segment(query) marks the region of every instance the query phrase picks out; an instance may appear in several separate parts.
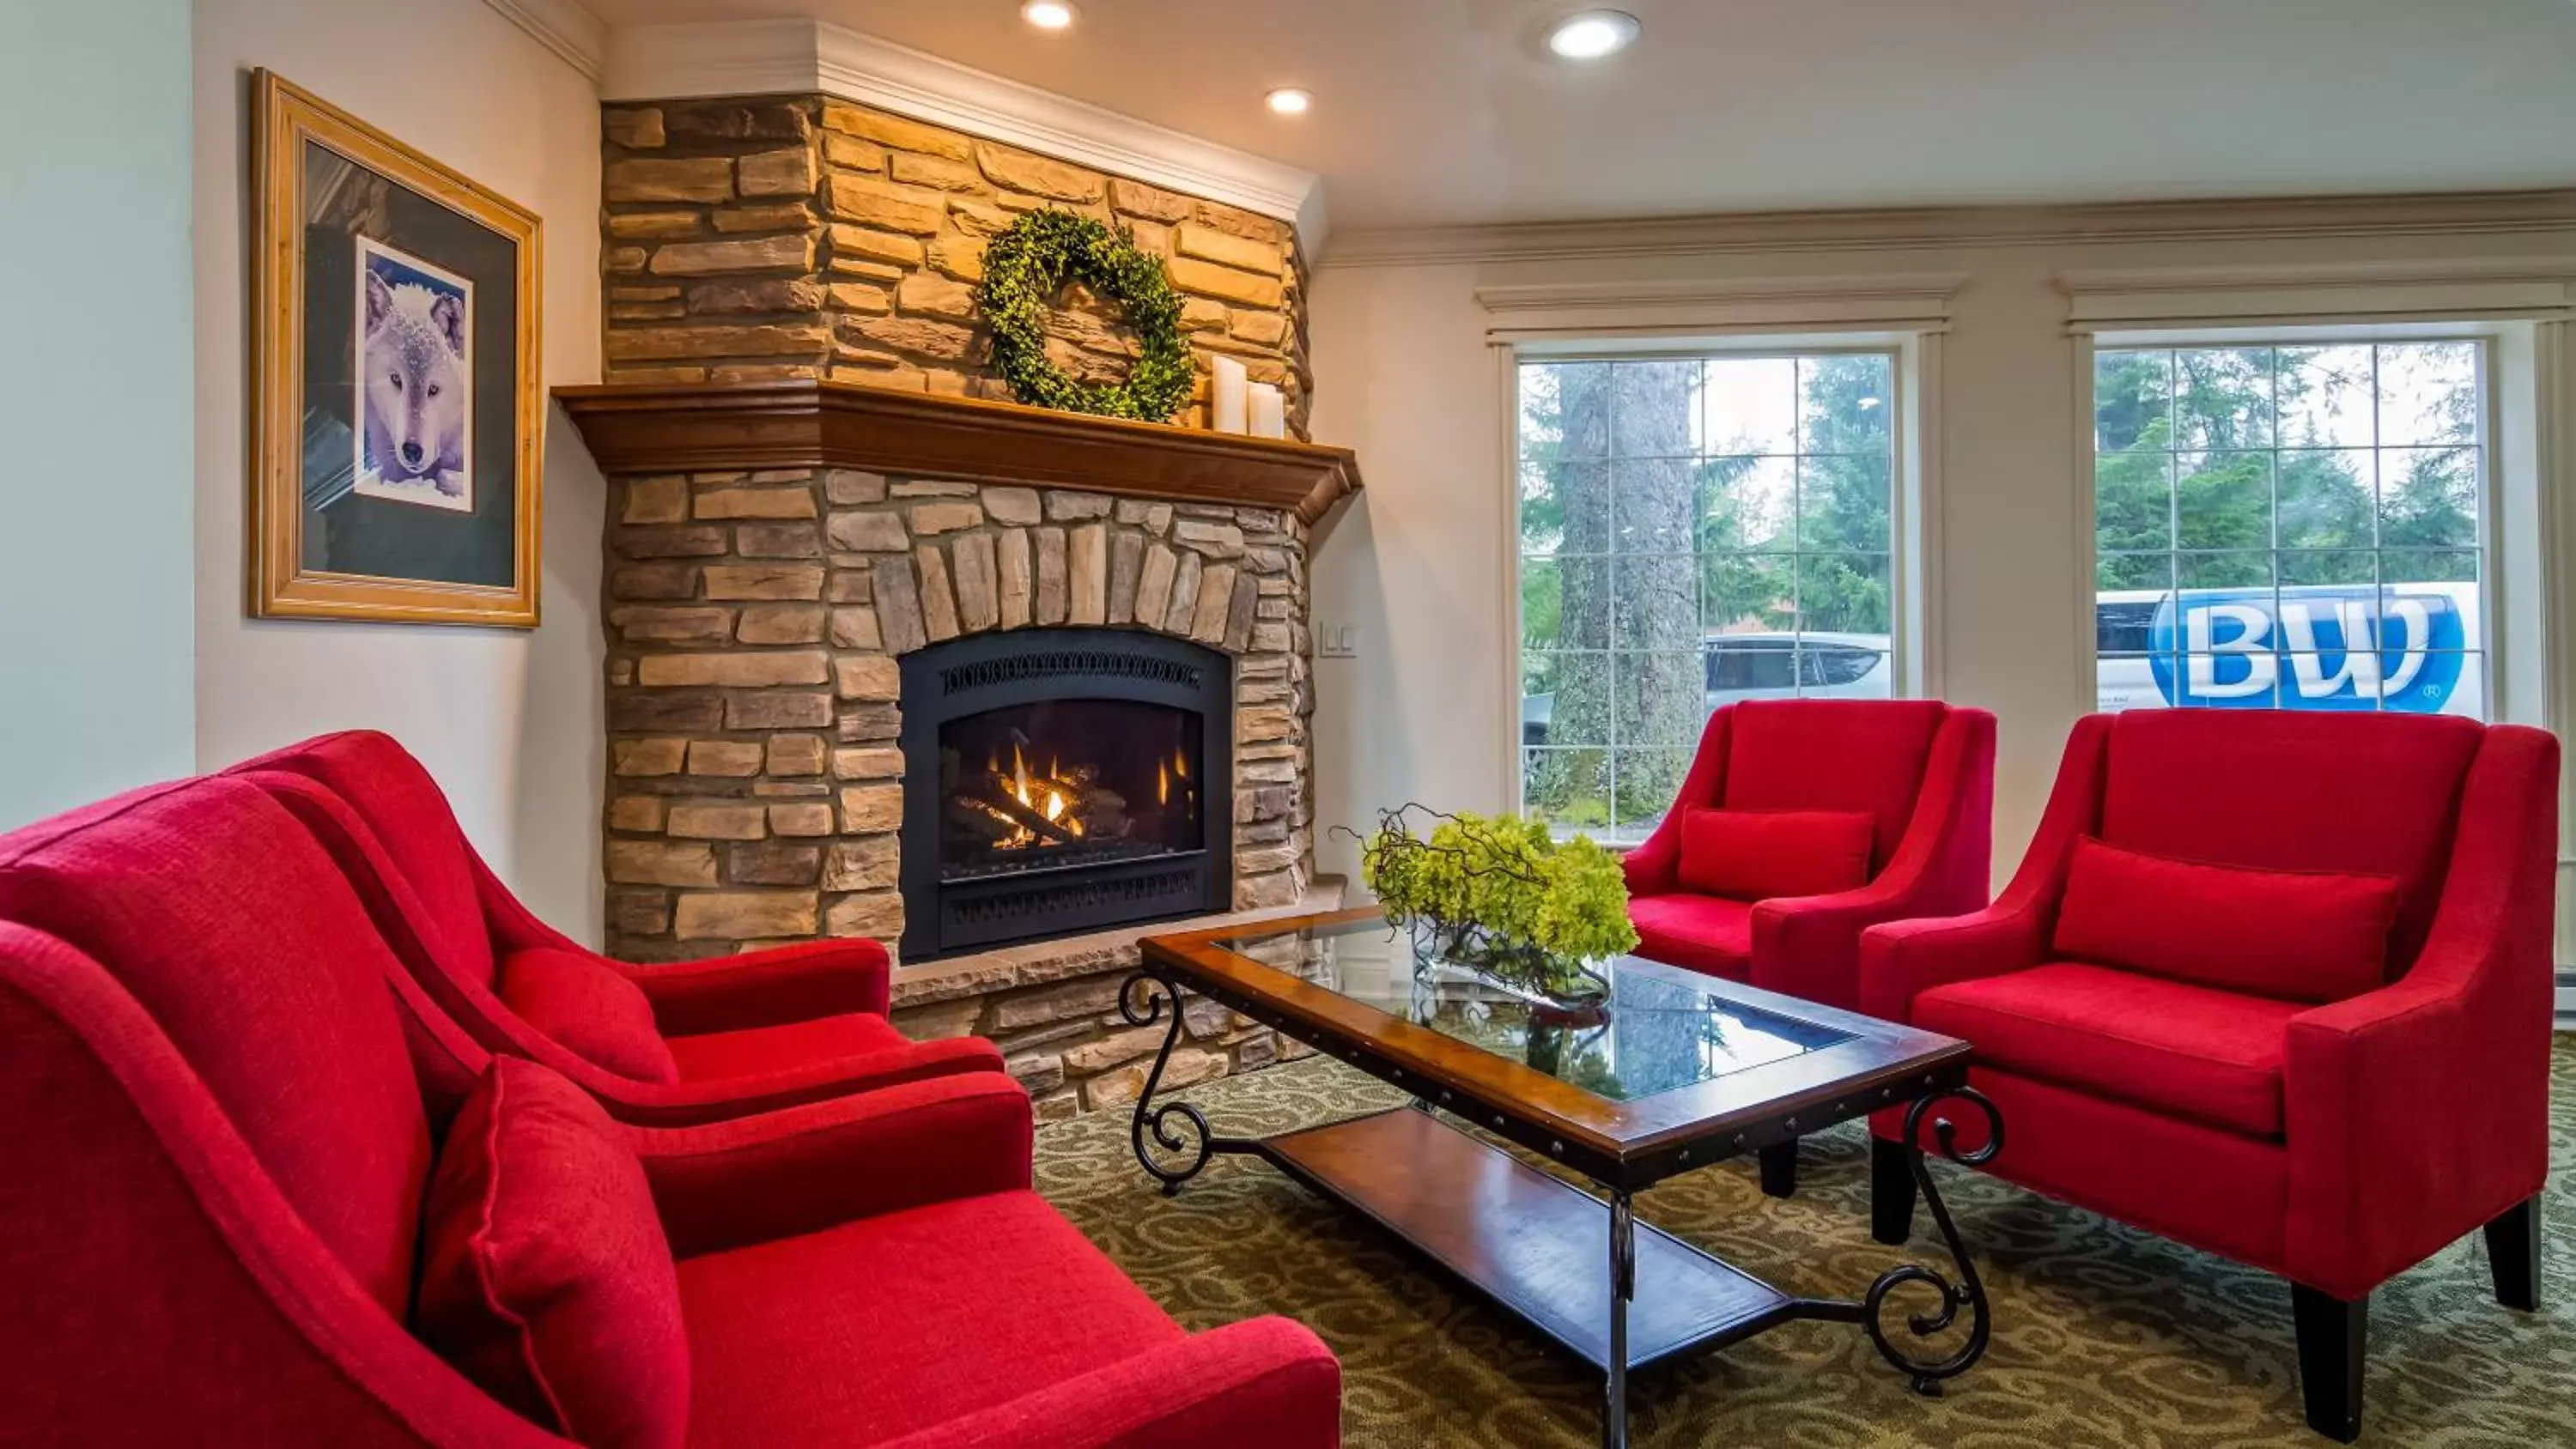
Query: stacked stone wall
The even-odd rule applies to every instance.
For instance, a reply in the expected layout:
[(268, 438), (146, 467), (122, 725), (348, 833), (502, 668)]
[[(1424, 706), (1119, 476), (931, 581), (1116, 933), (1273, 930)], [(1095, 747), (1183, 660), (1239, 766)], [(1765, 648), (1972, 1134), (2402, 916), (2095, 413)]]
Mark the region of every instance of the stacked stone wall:
[[(1131, 229), (1141, 249), (1163, 259), (1186, 303), (1182, 319), (1200, 370), (1197, 394), (1178, 424), (1204, 425), (1209, 357), (1222, 353), (1242, 359), (1252, 378), (1282, 387), (1292, 436), (1305, 437), (1310, 390), (1305, 327), (1306, 268), (1290, 226), (1259, 215), (820, 95), (612, 105), (604, 111), (605, 380), (618, 381), (743, 381), (825, 378), (901, 389), (1008, 399), (989, 362), (990, 336), (972, 300), (987, 242), (1029, 209), (1059, 206)], [(1122, 377), (1134, 349), (1114, 310), (1075, 288), (1051, 324), (1050, 355), (1086, 380)]]

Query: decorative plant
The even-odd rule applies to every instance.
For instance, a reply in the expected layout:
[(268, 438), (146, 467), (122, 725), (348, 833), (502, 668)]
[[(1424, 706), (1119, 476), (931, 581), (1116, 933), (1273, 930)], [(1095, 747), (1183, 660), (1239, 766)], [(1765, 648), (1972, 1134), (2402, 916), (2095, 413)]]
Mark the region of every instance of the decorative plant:
[[(1423, 937), (1432, 954), (1559, 1000), (1598, 997), (1604, 984), (1586, 963), (1631, 951), (1639, 941), (1627, 914), (1627, 891), (1618, 858), (1583, 835), (1556, 842), (1542, 821), (1509, 816), (1446, 814), (1410, 804), (1382, 814), (1376, 831), (1362, 841), (1362, 876), (1393, 924)], [(1410, 817), (1417, 811), (1432, 824), (1428, 836), (1416, 834)]]
[[(1021, 402), (1061, 410), (1153, 421), (1167, 420), (1189, 397), (1194, 385), (1192, 357), (1178, 325), (1183, 305), (1162, 262), (1136, 248), (1132, 232), (1070, 211), (1050, 208), (1029, 212), (992, 240), (986, 251), (977, 302), (993, 331), (993, 365)], [(1117, 383), (1083, 383), (1047, 357), (1045, 321), (1059, 289), (1077, 281), (1119, 307), (1138, 340), (1138, 354), (1126, 379)]]

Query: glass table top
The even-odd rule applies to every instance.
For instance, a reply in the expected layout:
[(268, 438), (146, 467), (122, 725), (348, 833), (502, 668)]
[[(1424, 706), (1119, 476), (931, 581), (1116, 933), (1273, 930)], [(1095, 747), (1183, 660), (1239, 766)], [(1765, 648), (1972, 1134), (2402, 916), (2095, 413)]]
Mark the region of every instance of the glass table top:
[(1601, 1011), (1566, 1015), (1540, 1008), (1507, 991), (1438, 967), (1421, 973), (1413, 940), (1377, 918), (1283, 929), (1251, 928), (1213, 943), (1223, 950), (1295, 975), (1401, 1020), (1439, 1032), (1613, 1101), (1632, 1101), (1853, 1041), (1852, 1033), (1730, 999), (1724, 983), (1624, 957), (1606, 965), (1612, 995)]

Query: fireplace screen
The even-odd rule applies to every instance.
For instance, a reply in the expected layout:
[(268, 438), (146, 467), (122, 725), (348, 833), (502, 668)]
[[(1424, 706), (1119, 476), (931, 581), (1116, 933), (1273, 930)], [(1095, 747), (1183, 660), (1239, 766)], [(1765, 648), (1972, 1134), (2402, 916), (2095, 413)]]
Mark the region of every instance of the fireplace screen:
[(1071, 699), (994, 709), (940, 724), (938, 741), (942, 802), (939, 855), (941, 880), (954, 881), (1050, 867), (1098, 865), (1197, 850), (1203, 845), (1201, 719), (1196, 713), (1158, 704), (1125, 700)]
[(899, 871), (904, 902), (903, 958), (915, 963), (974, 949), (1231, 909), (1235, 676), (1229, 656), (1192, 642), (1133, 630), (1083, 627), (983, 632), (933, 644), (902, 656), (903, 819)]

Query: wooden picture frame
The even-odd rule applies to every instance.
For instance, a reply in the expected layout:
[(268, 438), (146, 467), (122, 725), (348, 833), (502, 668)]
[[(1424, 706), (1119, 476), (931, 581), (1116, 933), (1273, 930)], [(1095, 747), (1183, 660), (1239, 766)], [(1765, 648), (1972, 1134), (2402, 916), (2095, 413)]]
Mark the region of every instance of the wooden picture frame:
[(253, 287), (248, 602), (253, 616), (532, 628), (538, 623), (544, 391), (540, 368), (541, 222), (535, 214), (267, 71), (252, 72)]

